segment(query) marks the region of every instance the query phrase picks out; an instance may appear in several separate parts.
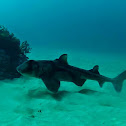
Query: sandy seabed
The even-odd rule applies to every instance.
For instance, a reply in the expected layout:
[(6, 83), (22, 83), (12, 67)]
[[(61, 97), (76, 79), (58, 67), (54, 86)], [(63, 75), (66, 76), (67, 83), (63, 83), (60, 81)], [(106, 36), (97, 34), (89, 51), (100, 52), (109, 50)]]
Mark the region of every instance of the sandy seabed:
[[(12, 81), (6, 80), (0, 82), (0, 126), (64, 126), (62, 125), (69, 126), (126, 126), (126, 81), (124, 82), (123, 87), (121, 93), (116, 93), (111, 83), (105, 83), (103, 87), (104, 88), (100, 88), (97, 82), (89, 80), (87, 80), (85, 84), (81, 87), (76, 86), (75, 84), (68, 82), (61, 82), (61, 86), (57, 94), (52, 94), (48, 91), (43, 83), (40, 79), (32, 78), (21, 77)], [(126, 61), (124, 56), (116, 55), (94, 54), (82, 52), (76, 52), (60, 50), (55, 50), (49, 51), (41, 49), (34, 49), (31, 55), (29, 55), (30, 59), (50, 59), (52, 60), (59, 57), (63, 53), (68, 53), (68, 60), (69, 64), (82, 68), (87, 69), (91, 69), (94, 65), (98, 64), (100, 68), (100, 73), (108, 77), (114, 77), (126, 69)]]

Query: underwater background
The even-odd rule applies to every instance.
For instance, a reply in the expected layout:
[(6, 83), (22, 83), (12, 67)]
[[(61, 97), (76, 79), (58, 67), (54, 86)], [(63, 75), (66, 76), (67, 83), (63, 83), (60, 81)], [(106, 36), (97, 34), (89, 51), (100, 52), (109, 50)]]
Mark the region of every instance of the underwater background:
[[(126, 69), (126, 57), (125, 59), (126, 51), (126, 0), (117, 0), (20, 0), (0, 0), (0, 25), (4, 25), (9, 31), (14, 33), (16, 37), (23, 41), (27, 40), (32, 49), (30, 54), (28, 54), (28, 58), (35, 60), (42, 59), (52, 60), (58, 58), (61, 54), (66, 53), (68, 54), (68, 60), (69, 64), (80, 68), (88, 69), (92, 69), (94, 65), (98, 64), (102, 75), (113, 78)], [(59, 91), (56, 95), (49, 93), (41, 79), (21, 77), (13, 80), (8, 80), (0, 81), (0, 126), (60, 126), (64, 125), (69, 126), (126, 126), (126, 81), (124, 81), (123, 87), (121, 92), (117, 93), (114, 89), (111, 83), (105, 83), (102, 89), (100, 88), (97, 82), (89, 80), (81, 87), (79, 87), (72, 83), (62, 82)]]
[(91, 52), (120, 53), (126, 53), (125, 49), (126, 45), (126, 36), (125, 38), (126, 32), (126, 2), (123, 0), (122, 1), (116, 0), (76, 0), (59, 0), (61, 1), (53, 0), (26, 0), (28, 1), (23, 0), (19, 1), (15, 0), (5, 0), (0, 2), (0, 24), (6, 27), (22, 40), (28, 40), (33, 46), (41, 45), (46, 48), (60, 48), (74, 50), (79, 50)]

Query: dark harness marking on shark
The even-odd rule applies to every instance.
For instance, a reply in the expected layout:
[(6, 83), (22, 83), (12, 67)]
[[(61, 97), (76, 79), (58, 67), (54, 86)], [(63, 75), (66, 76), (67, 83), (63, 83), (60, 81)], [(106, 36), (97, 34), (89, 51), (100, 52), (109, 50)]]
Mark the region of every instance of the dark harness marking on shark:
[(82, 86), (85, 82), (87, 79), (98, 81), (98, 82), (101, 88), (103, 86), (104, 82), (111, 82), (113, 85), (116, 91), (119, 92), (121, 91), (123, 82), (126, 78), (126, 71), (123, 72), (116, 77), (114, 78), (109, 78), (104, 76), (99, 73), (99, 66), (97, 65), (94, 66), (93, 69), (89, 70), (86, 70), (75, 67), (68, 64), (67, 59), (67, 54), (64, 54), (60, 56), (59, 59), (51, 60), (37, 60), (39, 61), (31, 60), (27, 61), (17, 67), (17, 71), (23, 75), (26, 76), (30, 76), (38, 78), (41, 78), (45, 84), (48, 90), (49, 90), (55, 93), (57, 92), (60, 86), (60, 81), (66, 81), (75, 83), (78, 86)]

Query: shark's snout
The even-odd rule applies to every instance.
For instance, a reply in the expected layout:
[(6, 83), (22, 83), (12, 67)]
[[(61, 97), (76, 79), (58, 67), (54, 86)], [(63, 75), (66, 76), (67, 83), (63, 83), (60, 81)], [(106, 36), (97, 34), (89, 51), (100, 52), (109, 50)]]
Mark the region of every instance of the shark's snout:
[(22, 66), (20, 65), (15, 69), (20, 73), (22, 73)]
[(22, 74), (23, 73), (27, 72), (28, 67), (27, 62), (25, 62), (23, 63), (16, 68), (17, 71)]
[(27, 76), (34, 76), (34, 71), (36, 71), (32, 68), (35, 68), (32, 66), (34, 66), (33, 62), (34, 63), (32, 60), (28, 60), (30, 61), (27, 61), (23, 63), (16, 68), (18, 72), (22, 75)]

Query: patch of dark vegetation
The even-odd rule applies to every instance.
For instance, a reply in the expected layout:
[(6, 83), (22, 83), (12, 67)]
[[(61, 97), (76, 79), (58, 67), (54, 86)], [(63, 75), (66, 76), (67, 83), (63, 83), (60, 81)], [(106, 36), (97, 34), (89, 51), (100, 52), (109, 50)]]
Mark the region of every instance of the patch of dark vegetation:
[(12, 79), (20, 77), (20, 75), (17, 71), (16, 68), (19, 64), (23, 63), (23, 62), (28, 60), (28, 57), (26, 55), (28, 52), (29, 54), (31, 49), (27, 41), (21, 43), (19, 39), (14, 36), (14, 34), (9, 32), (5, 27), (0, 25), (0, 80), (8, 79)]

